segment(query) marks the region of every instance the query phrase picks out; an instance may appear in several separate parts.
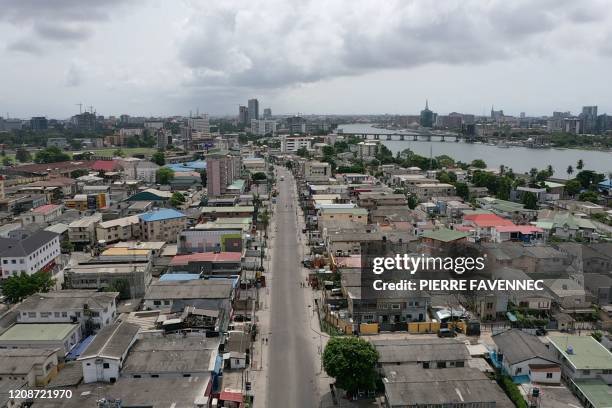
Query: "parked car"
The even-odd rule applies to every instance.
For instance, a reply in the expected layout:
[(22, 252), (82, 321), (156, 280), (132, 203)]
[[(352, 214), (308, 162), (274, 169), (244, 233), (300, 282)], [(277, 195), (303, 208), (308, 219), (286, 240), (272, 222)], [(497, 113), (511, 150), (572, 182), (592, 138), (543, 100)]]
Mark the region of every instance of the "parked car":
[(438, 337), (455, 337), (456, 335), (455, 331), (447, 328), (440, 328), (438, 332)]
[(537, 337), (538, 336), (543, 336), (547, 334), (547, 330), (545, 328), (541, 327), (539, 328), (537, 328), (535, 333)]

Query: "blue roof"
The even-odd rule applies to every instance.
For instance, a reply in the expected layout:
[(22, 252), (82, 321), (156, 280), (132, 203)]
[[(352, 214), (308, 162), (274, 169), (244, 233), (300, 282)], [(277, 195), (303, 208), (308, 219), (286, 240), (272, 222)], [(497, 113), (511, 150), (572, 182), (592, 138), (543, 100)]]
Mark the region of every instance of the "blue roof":
[(206, 162), (203, 160), (199, 160), (195, 161), (182, 163), (170, 164), (164, 166), (171, 169), (175, 172), (183, 172), (200, 171), (206, 169)]
[(198, 274), (186, 273), (166, 273), (159, 278), (159, 281), (178, 281), (195, 280), (200, 279), (200, 275)]
[(175, 218), (186, 217), (183, 213), (173, 209), (162, 209), (158, 210), (140, 214), (139, 217), (144, 221), (149, 222)]
[(95, 335), (90, 335), (84, 339), (70, 350), (70, 351), (66, 356), (66, 360), (76, 360), (89, 345), (93, 340), (95, 337)]

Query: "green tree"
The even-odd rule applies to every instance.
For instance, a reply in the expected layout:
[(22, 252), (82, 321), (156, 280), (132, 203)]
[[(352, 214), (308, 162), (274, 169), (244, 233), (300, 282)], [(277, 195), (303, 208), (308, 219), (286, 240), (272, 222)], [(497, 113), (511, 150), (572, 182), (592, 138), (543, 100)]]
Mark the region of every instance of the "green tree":
[(113, 152), (113, 156), (118, 157), (125, 157), (125, 153), (120, 147)]
[(440, 181), (440, 183), (449, 183), (452, 181), (449, 175), (446, 171), (443, 171), (439, 173), (438, 172), (437, 177), (438, 181)]
[(486, 164), (484, 160), (480, 159), (476, 159), (471, 162), (471, 166), (477, 168), (481, 169), (485, 169), (486, 168)]
[(301, 147), (297, 150), (296, 154), (301, 157), (306, 158), (310, 157), (310, 154), (307, 148), (305, 147)]
[(581, 159), (579, 159), (577, 163), (576, 167), (578, 170), (582, 170), (584, 167), (584, 161)]
[(597, 173), (591, 170), (581, 170), (576, 176), (576, 178), (584, 189), (588, 189), (593, 188), (599, 183), (605, 179), (605, 177), (603, 174)]
[(177, 192), (173, 193), (170, 199), (170, 204), (174, 207), (178, 207), (183, 204), (184, 204), (186, 200), (185, 196), (181, 193), (180, 192)]
[(522, 200), (522, 204), (524, 204), (525, 208), (528, 209), (537, 210), (538, 208), (537, 199), (536, 195), (530, 192), (525, 192), (523, 195)]
[(4, 158), (3, 156), (2, 162), (4, 166), (9, 166), (13, 163), (13, 159), (11, 157), (5, 156)]
[(265, 233), (265, 237), (267, 238), (269, 222), (270, 222), (270, 215), (267, 208), (265, 208), (263, 212), (259, 214), (258, 218), (262, 225), (264, 229)]
[(156, 180), (158, 184), (169, 184), (174, 178), (174, 172), (171, 168), (163, 167), (156, 171)]
[(70, 241), (66, 239), (61, 242), (61, 252), (64, 253), (69, 253), (73, 252), (75, 248), (73, 243)]
[(262, 172), (255, 172), (251, 177), (253, 181), (255, 181), (266, 180), (267, 178), (266, 174)]
[(2, 283), (2, 293), (6, 296), (8, 301), (12, 303), (16, 303), (37, 292), (47, 292), (54, 287), (55, 281), (50, 273), (44, 272), (38, 272), (31, 275), (23, 273), (6, 278)]
[(84, 169), (76, 169), (70, 173), (70, 177), (74, 179), (87, 175), (89, 173), (88, 170)]
[(30, 152), (28, 151), (24, 148), (20, 148), (16, 150), (16, 154), (15, 156), (18, 161), (22, 163), (29, 162), (32, 160)]
[(69, 155), (57, 147), (53, 146), (42, 150), (36, 153), (35, 160), (36, 163), (51, 163), (67, 161), (71, 159), (70, 155)]
[(462, 198), (463, 200), (468, 201), (469, 199), (469, 189), (467, 184), (462, 182), (456, 182), (455, 185), (456, 191), (458, 196)]
[(578, 180), (574, 179), (568, 181), (565, 185), (565, 191), (568, 195), (573, 197), (574, 196), (579, 193), (582, 188), (581, 184)]
[(152, 155), (151, 161), (155, 163), (160, 166), (166, 165), (165, 164), (165, 155), (163, 151), (159, 150)]
[(455, 160), (449, 156), (447, 155), (440, 155), (435, 158), (440, 167), (442, 167), (451, 168), (455, 166)]
[(567, 168), (566, 173), (567, 173), (569, 177), (570, 176), (572, 175), (574, 171), (572, 166), (570, 164)]
[(599, 200), (599, 197), (597, 193), (593, 191), (583, 191), (579, 196), (579, 200), (582, 201), (586, 201), (591, 202), (597, 204)]
[(415, 209), (417, 206), (419, 202), (418, 198), (414, 195), (410, 195), (409, 197), (408, 195), (407, 201), (408, 207), (411, 209)]
[(553, 166), (549, 164), (547, 167), (546, 172), (547, 170), (548, 176), (548, 177), (552, 177), (554, 175), (554, 171)]
[(375, 368), (378, 360), (378, 353), (372, 344), (358, 337), (332, 337), (326, 345), (323, 355), (323, 365), (325, 370), (328, 375), (336, 379), (337, 386), (347, 391), (347, 395), (354, 395), (358, 390), (367, 391), (375, 389), (378, 376)]

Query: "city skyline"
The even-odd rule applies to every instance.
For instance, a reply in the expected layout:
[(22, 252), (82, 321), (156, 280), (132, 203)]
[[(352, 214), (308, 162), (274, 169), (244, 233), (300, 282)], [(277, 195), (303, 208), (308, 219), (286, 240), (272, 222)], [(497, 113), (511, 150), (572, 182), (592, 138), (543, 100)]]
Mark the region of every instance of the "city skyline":
[(0, 25), (0, 57), (9, 63), (3, 68), (0, 116), (28, 118), (32, 116), (67, 118), (78, 111), (78, 102), (93, 106), (100, 114), (156, 116), (184, 115), (195, 109), (215, 115), (235, 115), (239, 105), (254, 97), (279, 114), (418, 114), (427, 98), (433, 111), (444, 114), (452, 111), (486, 115), (492, 105), (513, 116), (525, 111), (528, 116), (550, 115), (554, 111), (579, 112), (582, 105), (598, 105), (601, 113), (612, 111), (612, 104), (601, 82), (611, 67), (612, 14), (601, 0), (576, 3), (570, 1), (512, 2), (493, 1), (482, 7), (480, 2), (388, 2), (383, 5), (370, 1), (324, 3), (317, 1), (291, 3), (270, 1), (242, 3), (202, 4), (189, 1), (168, 3), (152, 0), (135, 3), (117, 0), (102, 5), (62, 0), (51, 4), (5, 0)]

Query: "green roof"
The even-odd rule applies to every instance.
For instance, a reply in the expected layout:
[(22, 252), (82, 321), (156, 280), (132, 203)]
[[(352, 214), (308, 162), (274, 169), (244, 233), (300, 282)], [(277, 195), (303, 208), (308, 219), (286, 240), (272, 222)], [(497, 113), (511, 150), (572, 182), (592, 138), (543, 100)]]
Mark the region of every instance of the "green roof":
[(30, 341), (34, 340), (47, 341), (51, 341), (55, 340), (62, 341), (78, 326), (77, 324), (61, 323), (39, 324), (38, 323), (32, 324), (20, 323), (22, 324), (15, 324), (0, 336), (0, 341)]
[(552, 220), (541, 220), (544, 221), (552, 221), (554, 227), (560, 228), (564, 228), (566, 226), (571, 229), (577, 229), (581, 228), (592, 229), (596, 229), (593, 223), (588, 219), (577, 217), (569, 213), (557, 213)]
[(588, 400), (594, 408), (612, 408), (612, 391), (610, 386), (606, 384), (606, 382), (599, 378), (597, 379), (592, 379), (574, 380), (574, 383), (580, 391)]
[(436, 240), (444, 242), (449, 242), (464, 238), (468, 236), (468, 233), (452, 230), (451, 229), (441, 228), (441, 229), (425, 231), (422, 235), (423, 238), (427, 238)]
[[(564, 335), (562, 336), (551, 336), (550, 341), (576, 369), (595, 369), (612, 370), (612, 353), (590, 336)], [(567, 351), (571, 345), (572, 352), (570, 355)]]

